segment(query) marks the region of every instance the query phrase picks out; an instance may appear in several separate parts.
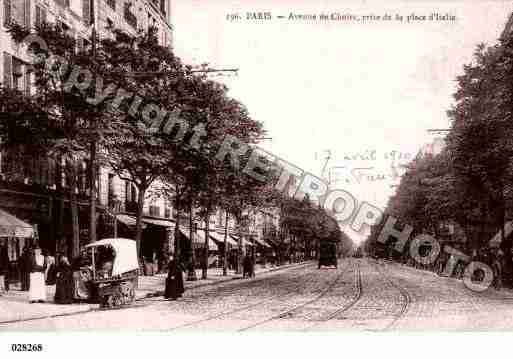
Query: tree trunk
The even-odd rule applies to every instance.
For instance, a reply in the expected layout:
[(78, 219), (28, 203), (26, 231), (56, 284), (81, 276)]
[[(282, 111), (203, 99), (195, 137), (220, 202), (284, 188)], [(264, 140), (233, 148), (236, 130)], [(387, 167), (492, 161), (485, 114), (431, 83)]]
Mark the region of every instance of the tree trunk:
[(89, 236), (90, 242), (96, 241), (96, 197), (97, 193), (96, 188), (96, 180), (97, 174), (96, 167), (96, 163), (97, 145), (95, 140), (90, 143), (90, 166), (89, 170), (90, 174), (90, 215)]
[(181, 263), (180, 260), (181, 253), (180, 248), (180, 235), (179, 231), (180, 225), (180, 203), (178, 191), (176, 191), (175, 203), (175, 207), (177, 214), (175, 229), (174, 236), (174, 252), (175, 262), (177, 263)]
[(202, 272), (202, 279), (207, 279), (208, 273), (208, 267), (209, 239), (210, 210), (208, 208), (206, 212), (205, 224), (205, 228), (204, 230), (205, 234), (204, 253)]
[(237, 261), (236, 272), (234, 273), (238, 274), (242, 273), (242, 257), (243, 253), (242, 244), (242, 237), (240, 233), (239, 234), (238, 242), (237, 257)]
[(224, 241), (224, 245), (223, 252), (224, 250), (223, 259), (223, 276), (227, 276), (227, 262), (228, 250), (227, 246), (228, 226), (228, 211), (225, 211), (225, 226)]
[(66, 250), (66, 255), (72, 257), (72, 251), (68, 244), (65, 234), (64, 222), (65, 202), (64, 196), (62, 192), (61, 191), (61, 196), (59, 200), (59, 208), (58, 229), (58, 233), (57, 237), (60, 242), (61, 246), (64, 246)]
[(191, 250), (191, 256), (190, 260), (188, 273), (187, 277), (187, 281), (195, 281), (197, 280), (196, 271), (195, 250), (194, 239), (195, 235), (193, 225), (194, 227), (194, 211), (192, 203), (189, 207), (189, 235)]
[(72, 233), (73, 231), (72, 240), (72, 256), (73, 258), (77, 257), (80, 253), (80, 243), (79, 220), (79, 212), (77, 200), (76, 189), (76, 171), (75, 162), (71, 162), (71, 167), (69, 172), (70, 184), (70, 202), (72, 221)]
[(142, 230), (142, 221), (144, 204), (145, 194), (147, 187), (143, 186), (138, 186), (138, 202), (137, 206), (136, 227), (136, 234), (135, 238), (137, 249), (137, 253), (139, 260), (142, 256), (141, 250)]

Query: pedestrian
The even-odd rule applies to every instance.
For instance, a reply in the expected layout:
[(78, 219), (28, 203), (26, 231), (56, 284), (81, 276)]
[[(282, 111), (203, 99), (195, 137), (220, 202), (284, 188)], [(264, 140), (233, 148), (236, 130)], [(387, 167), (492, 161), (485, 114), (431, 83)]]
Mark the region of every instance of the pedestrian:
[(54, 299), (55, 302), (59, 304), (69, 304), (73, 303), (74, 291), (73, 275), (73, 271), (68, 259), (66, 256), (61, 256), (57, 267), (56, 274), (56, 289)]
[(56, 283), (56, 266), (55, 257), (47, 253), (45, 256), (45, 284), (49, 286), (55, 285)]
[(7, 245), (3, 239), (0, 245), (0, 296), (4, 293), (9, 291), (9, 284), (8, 280), (9, 280), (8, 276), (9, 272), (9, 259)]
[(244, 257), (243, 264), (243, 278), (250, 277), (251, 277), (251, 259), (249, 255), (247, 255)]
[(493, 282), (495, 289), (500, 290), (502, 289), (502, 269), (503, 253), (500, 249), (493, 257), (492, 268), (494, 276), (494, 280)]
[(175, 300), (183, 295), (184, 291), (184, 286), (182, 269), (179, 263), (175, 260), (173, 255), (170, 255), (170, 261), (168, 267), (168, 275), (166, 281), (164, 297), (168, 299)]
[(255, 263), (253, 255), (250, 256), (250, 260), (249, 273), (251, 278), (254, 278), (255, 276)]
[(85, 248), (81, 250), (80, 255), (73, 260), (72, 268), (73, 272), (73, 277), (74, 299), (80, 301), (88, 300), (91, 296), (91, 292), (89, 284), (91, 278), (90, 271), (86, 268), (89, 268), (90, 264), (89, 257)]
[(30, 271), (32, 259), (33, 254), (28, 244), (29, 243), (25, 243), (19, 260), (20, 264), (20, 269), (21, 291), (28, 291), (30, 283)]
[(44, 263), (45, 260), (43, 256), (39, 247), (34, 247), (34, 256), (32, 257), (32, 261), (30, 273), (30, 279), (29, 300), (31, 304), (37, 302), (41, 303), (45, 302), (46, 298), (46, 291), (44, 275), (45, 270)]

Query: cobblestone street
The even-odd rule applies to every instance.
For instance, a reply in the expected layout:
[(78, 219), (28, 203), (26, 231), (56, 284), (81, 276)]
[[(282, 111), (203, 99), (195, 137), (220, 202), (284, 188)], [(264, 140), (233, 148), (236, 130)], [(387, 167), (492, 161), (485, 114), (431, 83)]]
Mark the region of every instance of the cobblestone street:
[[(507, 290), (499, 292), (492, 290), (482, 293), (472, 292), (456, 279), (439, 277), (434, 274), (395, 264), (369, 259), (341, 259), (338, 269), (318, 269), (314, 263), (290, 267), (277, 271), (261, 273), (254, 280), (232, 280), (188, 289), (184, 297), (177, 301), (167, 301), (160, 297), (141, 298), (131, 307), (114, 310), (99, 310), (94, 306), (85, 308), (80, 312), (71, 312), (71, 308), (79, 309), (79, 305), (66, 306), (66, 310), (57, 316), (0, 323), (0, 330), (79, 330), (106, 329), (176, 331), (220, 330), (227, 331), (289, 330), (298, 331), (353, 330), (492, 330), (513, 328), (513, 293)], [(19, 311), (27, 306), (19, 303)]]

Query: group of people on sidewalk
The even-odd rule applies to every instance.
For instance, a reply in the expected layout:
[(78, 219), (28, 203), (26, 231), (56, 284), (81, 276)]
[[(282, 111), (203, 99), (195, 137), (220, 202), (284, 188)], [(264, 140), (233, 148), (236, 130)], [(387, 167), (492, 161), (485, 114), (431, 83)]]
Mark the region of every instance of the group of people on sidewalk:
[[(80, 278), (76, 278), (81, 274), (76, 269), (86, 264), (84, 253), (74, 259), (73, 266), (65, 255), (58, 255), (57, 259), (43, 252), (38, 246), (30, 247), (26, 244), (18, 261), (20, 274), (21, 290), (28, 291), (29, 303), (43, 303), (47, 301), (47, 286), (55, 286), (54, 303), (69, 304), (80, 298)], [(185, 268), (171, 255), (168, 267), (168, 274), (166, 279), (164, 297), (171, 300), (175, 300), (181, 297), (185, 291), (183, 275)], [(0, 243), (0, 295), (9, 291), (9, 259), (7, 247), (4, 243)], [(254, 259), (248, 254), (243, 261), (243, 278), (251, 278), (255, 276)]]
[[(28, 292), (28, 298), (30, 303), (43, 303), (47, 301), (47, 286), (56, 286), (54, 301), (57, 303), (68, 304), (73, 302), (73, 273), (69, 261), (65, 255), (59, 255), (57, 263), (55, 257), (43, 252), (41, 248), (37, 246), (31, 247), (26, 243), (18, 262), (19, 277), (22, 291)], [(9, 292), (10, 287), (9, 282), (10, 281), (9, 274), (10, 264), (7, 247), (6, 243), (0, 243), (0, 295)]]
[(73, 284), (73, 272), (71, 266), (67, 257), (59, 254), (57, 263), (54, 256), (44, 255), (42, 251), (39, 247), (35, 247), (30, 257), (30, 266), (26, 267), (29, 270), (28, 283), (24, 283), (22, 275), (22, 289), (28, 289), (29, 293), (29, 302), (34, 303), (38, 302), (41, 303), (47, 301), (47, 286), (55, 286), (55, 291), (54, 302), (61, 304), (71, 304), (73, 301), (73, 295), (74, 291)]

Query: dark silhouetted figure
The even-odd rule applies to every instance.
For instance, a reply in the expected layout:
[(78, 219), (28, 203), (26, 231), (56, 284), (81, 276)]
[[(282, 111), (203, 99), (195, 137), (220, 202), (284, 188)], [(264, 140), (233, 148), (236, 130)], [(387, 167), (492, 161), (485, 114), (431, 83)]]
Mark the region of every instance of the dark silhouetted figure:
[(246, 255), (243, 261), (243, 278), (249, 278), (254, 277), (254, 268), (252, 256), (248, 255)]
[(169, 268), (166, 283), (164, 297), (168, 299), (175, 300), (179, 297), (181, 297), (184, 292), (184, 288), (183, 275), (182, 270), (178, 262), (171, 255), (170, 260), (168, 267)]
[(32, 259), (33, 254), (27, 242), (24, 247), (21, 255), (19, 260), (20, 264), (21, 290), (24, 291), (28, 291), (30, 287), (30, 274)]
[(74, 291), (74, 287), (73, 270), (66, 256), (62, 256), (57, 267), (56, 272), (56, 290), (54, 298), (54, 301), (59, 304), (69, 304), (73, 303)]

